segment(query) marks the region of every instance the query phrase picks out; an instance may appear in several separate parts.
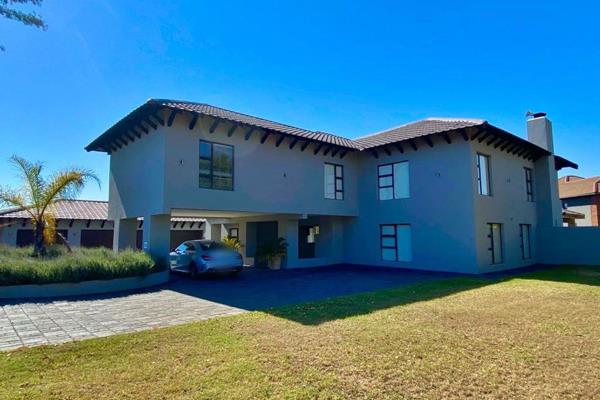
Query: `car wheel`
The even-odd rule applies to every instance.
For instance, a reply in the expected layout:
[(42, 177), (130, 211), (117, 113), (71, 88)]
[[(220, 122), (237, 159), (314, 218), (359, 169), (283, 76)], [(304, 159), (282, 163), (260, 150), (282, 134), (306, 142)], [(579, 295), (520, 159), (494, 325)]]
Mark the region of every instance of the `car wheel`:
[(196, 278), (198, 274), (197, 270), (197, 266), (195, 262), (191, 261), (189, 265), (188, 270), (189, 273), (192, 278)]

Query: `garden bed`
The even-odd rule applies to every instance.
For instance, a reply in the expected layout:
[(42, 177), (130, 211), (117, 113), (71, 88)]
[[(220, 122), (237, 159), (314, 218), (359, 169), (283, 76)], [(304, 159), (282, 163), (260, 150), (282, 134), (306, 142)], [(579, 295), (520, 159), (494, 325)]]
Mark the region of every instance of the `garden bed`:
[(140, 251), (128, 250), (116, 253), (109, 249), (101, 248), (87, 248), (75, 249), (71, 254), (62, 246), (55, 246), (48, 249), (48, 255), (44, 257), (32, 257), (32, 248), (16, 248), (0, 246), (0, 287), (18, 285), (37, 285), (63, 283), (76, 283), (88, 281), (107, 280), (144, 276), (165, 270), (164, 265), (156, 265), (149, 255)]

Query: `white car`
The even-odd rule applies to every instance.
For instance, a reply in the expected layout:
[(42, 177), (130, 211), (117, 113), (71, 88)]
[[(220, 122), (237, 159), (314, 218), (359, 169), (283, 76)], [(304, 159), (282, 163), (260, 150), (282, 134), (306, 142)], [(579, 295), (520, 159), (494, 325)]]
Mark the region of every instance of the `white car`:
[(170, 254), (170, 267), (172, 271), (177, 271), (189, 273), (193, 277), (201, 274), (215, 272), (223, 272), (233, 275), (237, 274), (243, 270), (243, 259), (240, 253), (227, 247), (223, 243), (211, 240), (191, 240), (183, 243), (174, 249)]

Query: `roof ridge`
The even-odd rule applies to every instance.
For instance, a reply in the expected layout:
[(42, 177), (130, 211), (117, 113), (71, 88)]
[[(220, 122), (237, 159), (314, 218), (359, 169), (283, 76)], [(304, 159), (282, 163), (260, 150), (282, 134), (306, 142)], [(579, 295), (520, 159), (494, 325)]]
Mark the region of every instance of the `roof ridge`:
[(358, 141), (364, 138), (371, 137), (380, 134), (385, 133), (392, 130), (398, 129), (404, 127), (424, 121), (428, 120), (427, 118), (423, 118), (421, 119), (409, 122), (396, 126), (372, 133), (352, 139), (354, 141)]

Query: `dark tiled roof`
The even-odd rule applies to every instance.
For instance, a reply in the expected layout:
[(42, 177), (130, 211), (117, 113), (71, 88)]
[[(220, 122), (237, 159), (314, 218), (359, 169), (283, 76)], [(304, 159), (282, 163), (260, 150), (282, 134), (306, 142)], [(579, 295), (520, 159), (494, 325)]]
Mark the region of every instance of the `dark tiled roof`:
[(155, 99), (150, 101), (156, 104), (169, 108), (184, 111), (193, 112), (252, 126), (303, 138), (310, 139), (340, 146), (354, 148), (352, 140), (324, 132), (307, 130), (244, 114), (228, 110), (207, 104), (172, 100)]
[(460, 119), (438, 118), (428, 118), (369, 135), (353, 140), (362, 149), (366, 149), (429, 135), (439, 133), (470, 127), (480, 126), (487, 122), (480, 119)]
[[(56, 203), (55, 207), (50, 210), (56, 219), (73, 220), (106, 220), (108, 217), (108, 201), (80, 200), (63, 200)], [(18, 209), (12, 208), (10, 209), (0, 210), (0, 219), (6, 218), (21, 219), (29, 219), (30, 215), (23, 209)], [(170, 220), (174, 222), (192, 222), (205, 221), (201, 218), (184, 217), (174, 217)]]

